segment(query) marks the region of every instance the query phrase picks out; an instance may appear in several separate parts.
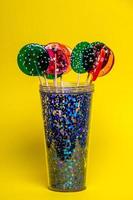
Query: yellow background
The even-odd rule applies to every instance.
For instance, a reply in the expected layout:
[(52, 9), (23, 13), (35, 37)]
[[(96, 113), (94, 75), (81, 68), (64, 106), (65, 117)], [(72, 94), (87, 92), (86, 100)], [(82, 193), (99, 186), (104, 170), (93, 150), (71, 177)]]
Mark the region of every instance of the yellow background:
[[(108, 199), (133, 200), (133, 122), (132, 118), (133, 112), (133, 62), (133, 4), (132, 0), (111, 0), (113, 1), (87, 0), (36, 0), (0, 0), (0, 7), (0, 84), (1, 88), (0, 107), (0, 175), (0, 199), (3, 200), (45, 200), (61, 199), (65, 200), (69, 198), (75, 200), (79, 199), (100, 200)], [(95, 91), (93, 101), (91, 123), (89, 152), (88, 161), (87, 190), (75, 193), (61, 193), (49, 191), (47, 187), (44, 150), (43, 139), (43, 126), (41, 112), (40, 96), (38, 90), (38, 79), (24, 75), (18, 68), (16, 62), (16, 58), (18, 51), (24, 44), (34, 42), (44, 44), (49, 42), (56, 41), (69, 45), (72, 49), (79, 41), (87, 41), (91, 42), (97, 40), (105, 42), (114, 52), (116, 59), (113, 70), (106, 76), (98, 79), (95, 84)], [(67, 79), (71, 79), (68, 73)]]

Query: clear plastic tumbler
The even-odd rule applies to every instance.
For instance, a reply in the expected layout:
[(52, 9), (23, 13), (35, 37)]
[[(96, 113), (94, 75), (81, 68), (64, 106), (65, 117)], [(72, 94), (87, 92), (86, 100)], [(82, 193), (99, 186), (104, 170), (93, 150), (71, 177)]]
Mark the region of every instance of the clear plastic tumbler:
[(67, 84), (62, 87), (55, 87), (51, 85), (46, 87), (47, 86), (40, 86), (40, 91), (42, 107), (43, 119), (44, 123), (45, 141), (47, 162), (48, 174), (48, 188), (55, 191), (59, 191), (68, 192), (84, 190), (86, 187), (86, 173), (87, 155), (89, 135), (89, 126), (92, 96), (94, 89), (93, 85), (82, 85), (78, 86), (75, 84), (67, 85)]

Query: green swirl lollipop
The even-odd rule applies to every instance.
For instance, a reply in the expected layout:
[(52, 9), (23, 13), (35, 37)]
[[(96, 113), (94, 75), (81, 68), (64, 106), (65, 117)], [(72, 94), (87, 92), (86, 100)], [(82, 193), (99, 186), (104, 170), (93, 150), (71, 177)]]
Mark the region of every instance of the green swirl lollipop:
[(80, 74), (84, 73), (93, 69), (93, 65), (95, 58), (94, 50), (92, 45), (90, 43), (86, 42), (80, 42), (80, 43), (76, 45), (76, 46), (73, 50), (71, 56), (71, 64), (72, 68), (75, 72)]
[(28, 75), (33, 76), (43, 75), (47, 68), (48, 67), (50, 58), (48, 53), (46, 49), (42, 46), (38, 44), (28, 44), (21, 48), (21, 50), (19, 52), (17, 59), (18, 65), (21, 71)]

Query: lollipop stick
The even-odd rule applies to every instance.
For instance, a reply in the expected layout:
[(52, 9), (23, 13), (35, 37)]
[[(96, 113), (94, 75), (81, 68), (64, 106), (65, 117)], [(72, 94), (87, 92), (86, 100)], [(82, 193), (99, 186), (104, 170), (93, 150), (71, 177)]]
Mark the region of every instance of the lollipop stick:
[(92, 84), (93, 78), (92, 74), (90, 72), (89, 83), (90, 84)]
[(44, 72), (44, 77), (46, 86), (48, 86), (48, 82), (45, 74)]
[(40, 74), (36, 65), (36, 71), (37, 71), (40, 84), (41, 85), (43, 85), (41, 79)]
[(61, 74), (60, 79), (61, 87), (64, 87), (63, 80), (62, 81), (62, 76)]
[(80, 73), (78, 73), (77, 86), (79, 86), (80, 78)]
[(55, 75), (54, 82), (54, 86), (57, 87), (57, 62), (56, 61), (57, 57), (55, 53)]
[(62, 76), (61, 74), (60, 81), (61, 86), (62, 90), (62, 93), (64, 93), (64, 86), (62, 78)]
[(90, 72), (88, 80), (88, 83), (91, 84), (93, 80), (93, 76), (91, 72)]
[(90, 74), (89, 73), (88, 73), (86, 81), (86, 83), (87, 85), (89, 80)]
[(40, 76), (39, 77), (39, 81), (42, 86), (42, 82)]

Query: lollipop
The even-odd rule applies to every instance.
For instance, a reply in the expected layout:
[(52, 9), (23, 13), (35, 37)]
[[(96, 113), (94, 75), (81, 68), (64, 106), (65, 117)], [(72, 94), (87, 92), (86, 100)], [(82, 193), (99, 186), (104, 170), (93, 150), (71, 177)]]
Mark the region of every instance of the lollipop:
[(71, 57), (71, 65), (73, 70), (77, 73), (84, 73), (88, 71), (91, 71), (93, 68), (93, 64), (95, 57), (95, 56), (94, 52), (93, 47), (90, 43), (86, 42), (82, 42), (78, 44), (77, 44), (75, 48), (73, 49)]
[(71, 65), (73, 70), (77, 73), (78, 73), (77, 86), (79, 85), (80, 74), (91, 71), (93, 68), (93, 64), (95, 60), (95, 53), (93, 47), (90, 43), (86, 42), (82, 42), (78, 44), (77, 44), (75, 48), (73, 50), (71, 56)]
[[(64, 53), (64, 48), (61, 44), (57, 43), (51, 43), (45, 46), (46, 51), (47, 50), (50, 57), (50, 60), (49, 65), (46, 71), (46, 74), (50, 74), (55, 75), (55, 74), (59, 75), (65, 72), (65, 70), (66, 72), (69, 65), (69, 61), (67, 60), (69, 60), (65, 52)], [(56, 58), (56, 63), (55, 61)]]
[(91, 43), (85, 42), (81, 42), (76, 45), (72, 51), (69, 47), (59, 43), (50, 43), (45, 46), (40, 45), (35, 43), (25, 45), (20, 51), (18, 55), (17, 60), (19, 67), (21, 71), (28, 75), (33, 76), (38, 76), (41, 84), (42, 84), (40, 75), (44, 77), (47, 87), (48, 85), (47, 79), (54, 80), (54, 85), (57, 86), (57, 78), (60, 77), (60, 83), (63, 87), (62, 75), (69, 72), (71, 68), (78, 74), (77, 87), (79, 84), (80, 74), (88, 72), (87, 81), (88, 83), (88, 79), (91, 78), (90, 82), (91, 81), (95, 81), (98, 76), (103, 76), (107, 74), (111, 70), (114, 63), (114, 55), (110, 48), (107, 47), (104, 43), (100, 42), (95, 42)]
[(100, 52), (103, 47), (105, 51), (105, 55), (103, 63), (100, 71), (98, 75), (99, 76), (103, 76), (109, 72), (112, 68), (114, 63), (114, 55), (112, 51), (103, 43), (99, 42), (93, 42), (92, 45), (94, 49), (96, 58), (97, 58), (100, 53)]
[(36, 44), (28, 44), (24, 46), (20, 51), (17, 58), (19, 69), (20, 67), (21, 71), (28, 75), (34, 76), (43, 75), (46, 70), (48, 67), (50, 59), (49, 55), (46, 49), (41, 46), (42, 45)]

